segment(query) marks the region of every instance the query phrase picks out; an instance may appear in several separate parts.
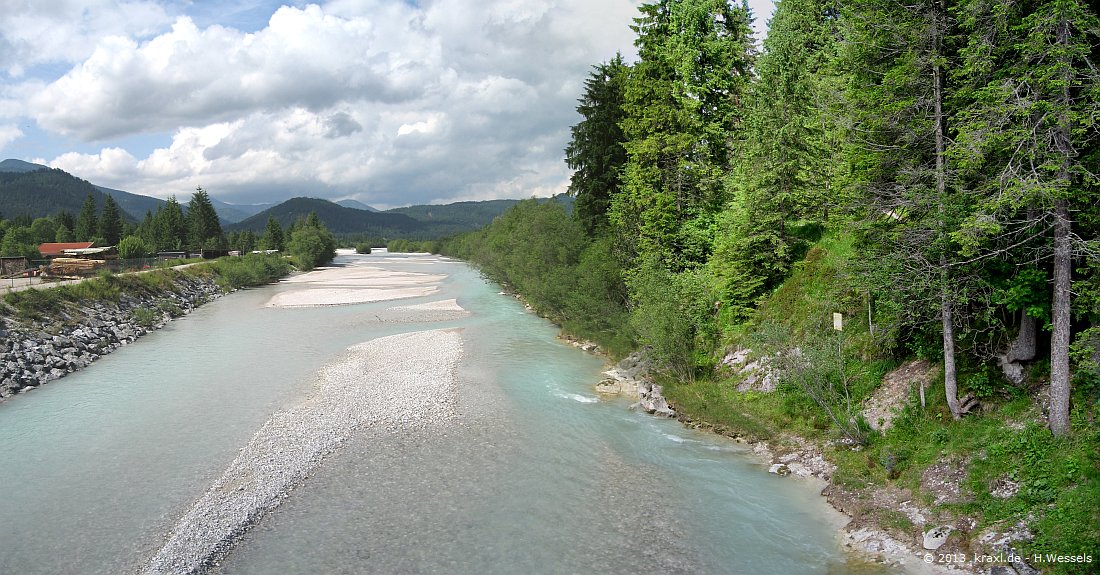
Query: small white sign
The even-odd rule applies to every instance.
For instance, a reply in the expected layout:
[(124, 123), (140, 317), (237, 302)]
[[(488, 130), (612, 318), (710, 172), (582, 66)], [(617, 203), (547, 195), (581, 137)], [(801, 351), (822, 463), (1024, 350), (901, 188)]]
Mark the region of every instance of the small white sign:
[(832, 313), (833, 321), (833, 329), (837, 331), (843, 331), (843, 313)]

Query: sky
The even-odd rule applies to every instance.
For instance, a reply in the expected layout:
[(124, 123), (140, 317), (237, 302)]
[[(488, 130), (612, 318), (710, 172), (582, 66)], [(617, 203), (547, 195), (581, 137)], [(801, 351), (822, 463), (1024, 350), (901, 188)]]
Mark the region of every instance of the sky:
[[(332, 0), (313, 3), (287, 0), (0, 0), (0, 158), (14, 158), (59, 168), (98, 185), (163, 198), (187, 198), (199, 185), (219, 200), (240, 204), (277, 202), (297, 196), (358, 200), (380, 209), (406, 205), (553, 195), (566, 190), (570, 173), (562, 159), (571, 126), (581, 119), (574, 110), (590, 67), (622, 52), (628, 61), (634, 60), (632, 23), (641, 0)], [(751, 0), (759, 38), (773, 9), (770, 0)]]

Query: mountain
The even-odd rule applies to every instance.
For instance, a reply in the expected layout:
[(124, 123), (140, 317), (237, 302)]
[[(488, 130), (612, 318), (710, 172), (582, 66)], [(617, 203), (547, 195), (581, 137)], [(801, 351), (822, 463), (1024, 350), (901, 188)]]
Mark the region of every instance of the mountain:
[[(90, 192), (101, 209), (107, 195), (102, 190), (88, 182), (75, 177), (61, 170), (39, 167), (33, 171), (25, 169), (26, 162), (16, 164), (9, 160), (5, 160), (0, 167), (6, 169), (11, 166), (20, 171), (0, 171), (0, 213), (7, 217), (27, 215), (33, 218), (54, 215), (62, 211), (67, 211), (75, 216), (79, 213), (87, 196)], [(118, 196), (113, 196), (120, 208), (124, 220), (130, 222), (138, 221), (132, 212), (123, 207)]]
[(7, 159), (0, 162), (0, 172), (13, 172), (18, 173), (31, 172), (43, 169), (50, 169), (46, 166), (27, 162), (15, 159)]
[(336, 200), (335, 203), (344, 207), (345, 207), (373, 212), (379, 212), (380, 210), (353, 199)]
[(219, 216), (225, 223), (234, 223), (239, 222), (262, 211), (272, 207), (277, 204), (270, 203), (264, 204), (248, 204), (242, 205), (226, 203), (211, 197), (211, 202)]
[[(284, 227), (311, 212), (316, 212), (333, 233), (351, 234), (420, 240), (433, 239), (482, 228), (520, 200), (468, 201), (442, 205), (419, 205), (380, 211), (358, 201), (349, 199), (334, 202), (312, 198), (295, 198), (279, 204), (231, 204), (210, 198), (226, 231), (249, 229), (262, 233), (269, 216), (274, 216)], [(94, 185), (61, 170), (14, 159), (0, 161), (0, 215), (10, 217), (27, 214), (33, 218), (52, 215), (64, 210), (77, 215), (88, 193), (92, 193), (101, 208), (106, 194), (110, 194), (119, 206), (126, 221), (139, 222), (147, 212), (154, 212), (166, 202), (160, 199)], [(572, 206), (572, 198), (563, 195), (545, 200), (562, 202), (568, 211)], [(189, 197), (177, 197), (186, 212)]]
[(288, 200), (241, 221), (228, 226), (227, 230), (242, 230), (249, 229), (259, 233), (264, 230), (269, 217), (274, 217), (284, 229), (297, 220), (315, 212), (332, 233), (364, 234), (388, 237), (418, 233), (423, 226), (420, 222), (404, 214), (369, 211), (341, 206), (331, 201), (314, 198), (299, 197)]
[(111, 195), (119, 207), (139, 220), (143, 219), (146, 212), (156, 212), (157, 208), (165, 204), (165, 200), (160, 199), (108, 188), (96, 185), (94, 187), (102, 193)]

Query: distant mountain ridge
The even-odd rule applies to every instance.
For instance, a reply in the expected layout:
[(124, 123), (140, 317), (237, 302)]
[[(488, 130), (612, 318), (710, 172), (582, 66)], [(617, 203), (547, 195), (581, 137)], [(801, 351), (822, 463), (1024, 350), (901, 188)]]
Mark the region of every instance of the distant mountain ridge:
[(346, 207), (330, 201), (316, 198), (298, 197), (286, 201), (229, 226), (227, 230), (251, 230), (258, 233), (265, 229), (268, 219), (274, 217), (284, 229), (299, 219), (315, 213), (332, 233), (360, 233), (385, 237), (419, 232), (423, 226), (420, 222), (406, 215), (383, 212), (372, 212), (360, 209)]
[[(312, 212), (316, 213), (330, 230), (339, 234), (360, 234), (385, 238), (433, 239), (481, 228), (520, 200), (467, 201), (441, 205), (417, 205), (381, 211), (356, 200), (348, 199), (335, 202), (314, 198), (299, 197), (277, 204), (231, 204), (210, 198), (226, 231), (250, 229), (262, 233), (269, 217), (273, 217), (285, 227)], [(88, 193), (93, 194), (100, 209), (107, 194), (111, 195), (122, 211), (124, 220), (134, 223), (141, 221), (147, 212), (154, 212), (167, 201), (160, 199), (95, 185), (59, 169), (15, 159), (0, 160), (0, 214), (7, 218), (25, 214), (33, 218), (54, 215), (62, 211), (78, 214)], [(562, 196), (547, 201), (562, 201), (568, 211), (573, 199)], [(189, 197), (177, 197), (186, 211)]]
[(380, 210), (368, 205), (353, 199), (344, 199), (333, 202), (344, 207), (363, 210), (373, 212), (379, 212)]

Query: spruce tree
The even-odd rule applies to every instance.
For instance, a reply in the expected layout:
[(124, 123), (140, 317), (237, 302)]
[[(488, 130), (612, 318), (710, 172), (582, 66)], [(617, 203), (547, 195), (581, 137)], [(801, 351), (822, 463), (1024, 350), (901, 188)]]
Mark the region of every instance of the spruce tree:
[(621, 191), (613, 198), (609, 216), (627, 250), (634, 255), (658, 260), (662, 266), (674, 271), (696, 266), (706, 260), (714, 234), (713, 220), (725, 201), (725, 176), (730, 166), (730, 149), (741, 121), (741, 103), (749, 81), (755, 50), (746, 6), (734, 6), (723, 0), (666, 0), (653, 4), (644, 4), (633, 28), (638, 34), (639, 61), (631, 67), (625, 84), (623, 128), (628, 159), (623, 172)]
[(963, 12), (967, 31), (966, 66), (960, 75), (967, 88), (966, 113), (962, 115), (955, 150), (974, 174), (989, 174), (983, 185), (975, 186), (980, 198), (979, 208), (964, 223), (960, 235), (975, 252), (1009, 253), (1021, 246), (1031, 249), (1035, 244), (1026, 240), (1040, 236), (1050, 240), (1039, 254), (1016, 255), (1021, 261), (1034, 261), (1036, 255), (1051, 260), (1053, 283), (1051, 310), (1051, 400), (1049, 427), (1055, 435), (1065, 435), (1069, 429), (1071, 318), (1074, 251), (1084, 245), (1075, 233), (1074, 211), (1100, 202), (1095, 166), (1086, 161), (1100, 134), (1097, 124), (1100, 109), (1100, 19), (1085, 3), (1068, 0), (1052, 0), (990, 5), (972, 1), (965, 3)]
[(273, 216), (269, 216), (261, 242), (262, 247), (267, 250), (283, 251), (285, 248), (284, 237), (284, 233), (282, 228), (278, 221)]
[(74, 235), (77, 241), (91, 241), (95, 236), (98, 230), (97, 209), (95, 198), (91, 193), (88, 193), (75, 224), (74, 231)]
[(213, 248), (224, 248), (225, 240), (216, 211), (213, 206), (206, 191), (198, 186), (191, 199), (187, 216), (188, 226), (188, 237), (192, 249)]
[(108, 246), (116, 246), (121, 238), (123, 227), (123, 223), (119, 209), (112, 196), (108, 194), (105, 199), (102, 211), (98, 223), (98, 234)]
[(621, 170), (626, 161), (626, 152), (623, 146), (624, 136), (620, 126), (623, 116), (623, 85), (626, 69), (620, 54), (610, 61), (594, 67), (585, 82), (585, 91), (576, 110), (584, 119), (571, 128), (572, 139), (565, 150), (567, 166), (575, 171), (570, 180), (569, 193), (576, 198), (574, 212), (589, 236), (594, 235), (607, 224), (606, 214), (612, 198), (618, 193)]

